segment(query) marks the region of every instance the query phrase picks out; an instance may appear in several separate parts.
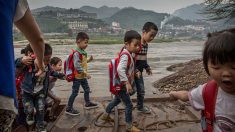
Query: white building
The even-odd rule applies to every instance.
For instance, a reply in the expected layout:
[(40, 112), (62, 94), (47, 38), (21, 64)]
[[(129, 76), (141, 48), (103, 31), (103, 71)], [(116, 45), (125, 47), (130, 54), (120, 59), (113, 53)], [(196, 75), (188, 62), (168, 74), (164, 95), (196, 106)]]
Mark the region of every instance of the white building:
[(112, 22), (112, 29), (115, 30), (121, 30), (120, 23), (116, 22)]
[(83, 21), (65, 21), (61, 23), (68, 24), (69, 29), (82, 30), (87, 30), (88, 28), (88, 23)]

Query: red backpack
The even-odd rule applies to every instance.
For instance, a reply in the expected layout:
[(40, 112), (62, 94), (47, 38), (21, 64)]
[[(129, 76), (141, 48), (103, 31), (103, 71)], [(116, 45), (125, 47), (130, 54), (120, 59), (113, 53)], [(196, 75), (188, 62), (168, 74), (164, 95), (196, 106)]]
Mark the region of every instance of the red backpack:
[(201, 124), (203, 132), (213, 132), (213, 124), (215, 120), (215, 107), (217, 95), (218, 89), (217, 84), (215, 80), (210, 80), (203, 89), (202, 94), (205, 106), (205, 108), (201, 113), (202, 117), (201, 118)]
[(75, 52), (79, 54), (79, 57), (81, 61), (83, 57), (82, 58), (82, 54), (81, 54), (76, 50), (72, 50), (72, 53), (68, 55), (64, 63), (64, 73), (66, 78), (65, 79), (69, 82), (73, 81), (75, 76), (75, 72), (74, 74), (75, 70), (74, 65), (73, 56)]
[(128, 69), (131, 63), (131, 57), (129, 53), (127, 52), (122, 52), (124, 48), (123, 47), (117, 58), (115, 58), (111, 59), (110, 63), (109, 64), (109, 88), (111, 93), (115, 95), (119, 93), (121, 89), (121, 87), (125, 84), (121, 83), (121, 82), (119, 78), (119, 76), (117, 70), (118, 65), (120, 60), (120, 57), (125, 54), (126, 55), (128, 56), (128, 63), (127, 65)]
[(16, 78), (15, 82), (16, 80), (16, 95), (18, 103), (18, 108), (23, 108), (23, 105), (21, 91), (21, 83), (24, 78), (24, 74), (23, 73), (19, 73), (21, 74), (17, 77)]

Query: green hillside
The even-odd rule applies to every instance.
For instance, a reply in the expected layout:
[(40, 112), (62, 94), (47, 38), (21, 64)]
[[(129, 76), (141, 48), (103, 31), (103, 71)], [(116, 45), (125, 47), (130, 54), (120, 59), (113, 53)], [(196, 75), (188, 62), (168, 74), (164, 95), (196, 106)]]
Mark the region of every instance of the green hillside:
[(46, 33), (55, 32), (67, 32), (68, 30), (68, 26), (64, 24), (60, 23), (60, 21), (55, 18), (51, 17), (48, 17), (39, 16), (35, 17), (35, 18), (42, 32)]
[(104, 19), (103, 20), (108, 23), (110, 24), (114, 21), (119, 22), (122, 28), (131, 29), (137, 30), (140, 31), (145, 22), (150, 21), (155, 23), (159, 28), (161, 22), (164, 18), (165, 16), (169, 16), (169, 14), (165, 13), (158, 13), (151, 11), (141, 10), (130, 7), (129, 8), (125, 8), (116, 13), (112, 16), (110, 18)]

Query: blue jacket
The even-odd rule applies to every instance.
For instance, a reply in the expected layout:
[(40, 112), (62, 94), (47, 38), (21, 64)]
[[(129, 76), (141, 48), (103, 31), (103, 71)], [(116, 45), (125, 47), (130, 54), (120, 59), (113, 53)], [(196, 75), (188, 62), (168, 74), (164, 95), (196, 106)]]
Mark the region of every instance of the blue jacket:
[(18, 0), (0, 0), (0, 18), (1, 22), (0, 27), (0, 34), (1, 38), (0, 45), (1, 52), (0, 53), (0, 79), (0, 95), (5, 96), (16, 99), (15, 77), (14, 62), (14, 54), (13, 39), (13, 35), (12, 31), (13, 27), (13, 20), (15, 13)]

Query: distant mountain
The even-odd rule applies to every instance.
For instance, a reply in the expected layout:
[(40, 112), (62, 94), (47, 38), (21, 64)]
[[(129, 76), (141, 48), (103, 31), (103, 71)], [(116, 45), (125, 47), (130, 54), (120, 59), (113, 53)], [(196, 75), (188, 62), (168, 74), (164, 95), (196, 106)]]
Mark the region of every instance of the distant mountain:
[(108, 24), (106, 24), (100, 19), (96, 19), (97, 15), (96, 13), (88, 13), (83, 11), (79, 9), (71, 9), (73, 8), (68, 9), (55, 7), (47, 6), (45, 7), (39, 8), (32, 10), (33, 15), (35, 18), (42, 32), (46, 33), (55, 32), (65, 32), (69, 31), (68, 22), (66, 25), (65, 22), (73, 21), (72, 22), (76, 21), (80, 21), (85, 22), (88, 24), (89, 28), (97, 28), (106, 26)]
[(46, 6), (44, 7), (43, 7), (35, 9), (32, 10), (33, 13), (43, 12), (48, 11), (65, 11), (68, 9), (58, 7)]
[(185, 20), (179, 17), (171, 16), (170, 15), (170, 19), (169, 17), (166, 23), (163, 24), (174, 24), (172, 25), (177, 26), (192, 25), (208, 25), (208, 23), (204, 21), (197, 21)]
[[(217, 30), (231, 27), (234, 27), (235, 25), (235, 18), (234, 18), (230, 20), (225, 19), (217, 21), (210, 21), (208, 16), (204, 14), (203, 13), (204, 8), (205, 10), (206, 5), (202, 3), (203, 4), (196, 4), (189, 6), (187, 6), (187, 7), (176, 10), (173, 14), (170, 15), (172, 16), (176, 16), (181, 18), (185, 20), (197, 21), (200, 20), (201, 22), (205, 22), (211, 24), (209, 25), (213, 25), (217, 29), (219, 29)], [(175, 22), (177, 22), (176, 20)], [(179, 20), (178, 22), (180, 22)]]
[(123, 28), (136, 30), (141, 31), (142, 27), (143, 26), (145, 22), (150, 21), (155, 23), (159, 28), (161, 22), (164, 18), (165, 16), (169, 16), (169, 14), (165, 13), (157, 13), (152, 11), (136, 9), (132, 7), (127, 7), (129, 8), (124, 8), (116, 13), (112, 16), (108, 18), (104, 19), (103, 19), (106, 23), (111, 24), (113, 21), (118, 22), (119, 22), (121, 27)]
[(202, 13), (205, 7), (205, 5), (203, 4), (193, 4), (193, 5), (185, 7), (186, 8), (182, 8), (175, 11), (172, 15), (175, 16), (179, 17), (185, 20), (191, 20), (193, 21), (206, 19), (205, 15), (204, 17)]
[(110, 17), (114, 14), (120, 10), (120, 8), (116, 7), (111, 7), (103, 6), (99, 8), (88, 6), (84, 6), (79, 9), (81, 10), (88, 13), (97, 13), (97, 15), (98, 19), (102, 19), (105, 18)]

